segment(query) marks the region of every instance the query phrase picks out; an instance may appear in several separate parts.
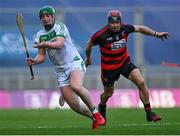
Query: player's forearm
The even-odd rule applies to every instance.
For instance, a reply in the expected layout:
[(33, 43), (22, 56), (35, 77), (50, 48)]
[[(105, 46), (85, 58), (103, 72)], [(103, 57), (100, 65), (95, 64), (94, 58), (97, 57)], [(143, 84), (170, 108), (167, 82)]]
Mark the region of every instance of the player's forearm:
[(85, 50), (86, 58), (86, 59), (90, 59), (91, 57), (91, 48), (92, 48), (89, 44), (88, 42)]
[(86, 58), (89, 59), (91, 58), (91, 49), (86, 48), (86, 52), (85, 50), (86, 54)]
[(64, 43), (61, 43), (57, 41), (53, 42), (48, 42), (44, 43), (47, 44), (45, 46), (46, 48), (57, 49), (61, 49), (62, 48)]
[(38, 55), (34, 58), (34, 63), (36, 64), (40, 64), (44, 62), (45, 58), (44, 56)]
[(63, 37), (57, 37), (54, 41), (50, 42), (44, 42), (43, 41), (42, 46), (44, 45), (44, 47), (54, 49), (61, 49), (64, 45), (65, 38)]
[(135, 29), (136, 32), (139, 32), (146, 35), (147, 35), (155, 36), (159, 33), (157, 32), (156, 31), (151, 29), (151, 28), (144, 26), (136, 26)]

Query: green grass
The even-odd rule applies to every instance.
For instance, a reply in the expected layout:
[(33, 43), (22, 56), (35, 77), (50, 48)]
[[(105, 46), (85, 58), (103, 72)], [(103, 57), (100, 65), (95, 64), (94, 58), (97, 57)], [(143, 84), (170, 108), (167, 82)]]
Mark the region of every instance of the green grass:
[(108, 120), (106, 126), (102, 127), (95, 131), (92, 131), (91, 128), (92, 121), (84, 116), (79, 115), (71, 110), (63, 110), (59, 109), (51, 110), (47, 109), (25, 110), (21, 109), (5, 110), (0, 110), (0, 134), (10, 134), (8, 135), (17, 134), (31, 134), (31, 135), (35, 134), (37, 135), (44, 134), (51, 135), (49, 134), (66, 135), (88, 135), (92, 134), (101, 135), (115, 135), (113, 134), (119, 135), (123, 134), (123, 135), (127, 134), (132, 135), (147, 135), (156, 134), (167, 135), (180, 134), (180, 108), (171, 108), (167, 109), (154, 109), (155, 112), (160, 114), (163, 118), (163, 120), (159, 122), (153, 123), (155, 122), (148, 123), (145, 119), (145, 112), (141, 109), (108, 109), (107, 114)]

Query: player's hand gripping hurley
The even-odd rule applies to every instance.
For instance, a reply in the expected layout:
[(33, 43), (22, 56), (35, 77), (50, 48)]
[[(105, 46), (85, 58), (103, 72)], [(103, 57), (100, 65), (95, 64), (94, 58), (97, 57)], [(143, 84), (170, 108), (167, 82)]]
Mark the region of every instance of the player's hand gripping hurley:
[[(23, 44), (25, 49), (27, 58), (29, 58), (29, 54), (26, 42), (25, 37), (23, 26), (23, 22), (22, 17), (23, 19), (22, 14), (18, 13), (16, 17), (16, 21), (20, 32), (23, 40)], [(33, 70), (31, 65), (29, 65), (31, 76), (31, 80), (35, 79), (34, 78), (34, 75)]]

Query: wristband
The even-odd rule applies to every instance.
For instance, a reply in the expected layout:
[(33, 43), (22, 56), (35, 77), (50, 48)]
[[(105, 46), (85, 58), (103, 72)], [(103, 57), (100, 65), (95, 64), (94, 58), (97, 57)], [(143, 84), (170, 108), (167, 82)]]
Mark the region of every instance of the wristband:
[(155, 38), (157, 34), (156, 30), (153, 34), (154, 37), (155, 35)]

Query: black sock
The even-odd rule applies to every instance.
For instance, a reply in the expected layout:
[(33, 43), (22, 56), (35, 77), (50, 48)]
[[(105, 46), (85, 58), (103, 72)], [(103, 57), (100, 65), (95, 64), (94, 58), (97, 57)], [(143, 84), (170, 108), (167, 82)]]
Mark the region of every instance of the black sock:
[(144, 104), (144, 108), (146, 112), (150, 112), (151, 111), (151, 107), (149, 102), (148, 104)]
[(100, 103), (100, 104), (102, 107), (106, 107), (106, 104), (104, 104)]

